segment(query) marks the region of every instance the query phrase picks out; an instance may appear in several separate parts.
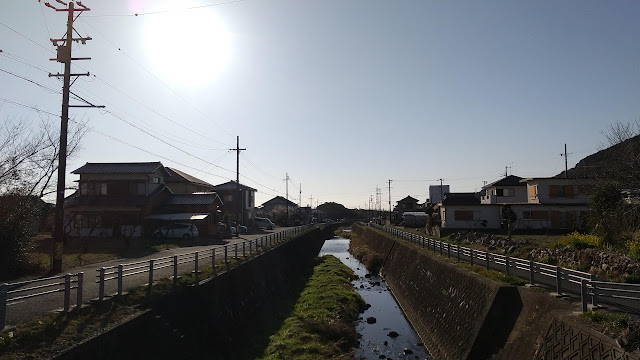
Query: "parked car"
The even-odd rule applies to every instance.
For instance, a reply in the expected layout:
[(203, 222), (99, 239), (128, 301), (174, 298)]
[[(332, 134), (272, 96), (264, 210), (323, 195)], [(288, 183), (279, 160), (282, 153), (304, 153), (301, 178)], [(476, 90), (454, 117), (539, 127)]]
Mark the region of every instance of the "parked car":
[(254, 222), (255, 226), (259, 228), (265, 228), (269, 230), (271, 230), (275, 228), (275, 224), (269, 219), (267, 218), (255, 217)]
[(232, 233), (235, 234), (233, 228), (238, 229), (241, 234), (243, 233), (247, 233), (248, 232), (248, 228), (247, 227), (243, 225), (239, 225), (234, 221), (233, 221), (229, 223), (232, 227)]
[(151, 235), (155, 238), (181, 238), (186, 240), (198, 237), (198, 231), (197, 227), (193, 224), (189, 223), (173, 223), (160, 228), (155, 230)]

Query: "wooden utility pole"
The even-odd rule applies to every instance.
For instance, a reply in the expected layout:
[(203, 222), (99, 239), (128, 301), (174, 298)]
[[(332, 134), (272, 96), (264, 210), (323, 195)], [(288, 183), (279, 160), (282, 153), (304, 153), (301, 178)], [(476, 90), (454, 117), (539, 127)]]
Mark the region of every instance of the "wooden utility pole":
[(285, 181), (286, 183), (286, 201), (287, 199), (286, 206), (286, 222), (288, 226), (289, 220), (289, 210), (288, 191), (288, 184), (290, 179), (288, 175), (288, 173), (286, 173)]
[[(228, 150), (236, 151), (237, 159), (236, 187), (237, 192), (236, 201), (237, 224), (243, 224), (244, 220), (243, 198), (240, 187), (239, 176), (239, 161), (240, 151), (246, 150), (246, 148), (240, 148), (239, 143), (239, 136), (237, 136), (237, 143), (236, 148)], [(239, 231), (236, 232), (239, 234)]]
[(391, 223), (392, 212), (391, 203), (391, 192), (390, 194), (392, 180), (390, 179), (389, 178), (388, 182), (389, 202), (389, 226)]
[(564, 154), (561, 154), (559, 155), (564, 156), (565, 164), (565, 176), (563, 177), (567, 178), (568, 176), (568, 168), (567, 151), (567, 146), (565, 142), (564, 147)]
[[(90, 73), (75, 74), (71, 72), (71, 60), (88, 60), (91, 58), (72, 58), (72, 45), (73, 41), (79, 42), (83, 44), (92, 39), (88, 37), (73, 38), (74, 29), (73, 26), (75, 12), (80, 13), (91, 10), (78, 1), (79, 8), (75, 8), (74, 1), (68, 3), (68, 8), (57, 8), (49, 3), (45, 3), (46, 6), (60, 12), (67, 12), (67, 28), (65, 36), (60, 39), (49, 39), (57, 48), (57, 57), (49, 60), (59, 62), (65, 65), (64, 74), (49, 74), (49, 77), (63, 77), (63, 95), (60, 134), (60, 139), (57, 186), (56, 193), (56, 201), (53, 238), (53, 245), (51, 257), (51, 265), (50, 272), (59, 274), (62, 270), (62, 261), (64, 238), (64, 209), (66, 174), (67, 138), (69, 111), (69, 107), (105, 107), (86, 103), (89, 105), (69, 105), (71, 81), (71, 77), (88, 76)], [(59, 0), (57, 2), (66, 6), (67, 4)]]

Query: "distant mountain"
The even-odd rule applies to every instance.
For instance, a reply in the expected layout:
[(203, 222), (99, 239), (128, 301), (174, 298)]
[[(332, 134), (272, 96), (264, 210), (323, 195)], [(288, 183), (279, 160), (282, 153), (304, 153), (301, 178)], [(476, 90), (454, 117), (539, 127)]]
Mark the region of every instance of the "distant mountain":
[[(640, 134), (623, 142), (597, 152), (584, 158), (577, 163), (576, 166), (568, 170), (567, 174), (569, 178), (596, 178), (610, 176), (612, 171), (618, 172), (620, 168), (615, 166), (618, 162), (622, 166), (634, 166), (630, 162), (636, 161), (640, 155)], [(564, 171), (559, 174), (555, 177), (565, 177)]]

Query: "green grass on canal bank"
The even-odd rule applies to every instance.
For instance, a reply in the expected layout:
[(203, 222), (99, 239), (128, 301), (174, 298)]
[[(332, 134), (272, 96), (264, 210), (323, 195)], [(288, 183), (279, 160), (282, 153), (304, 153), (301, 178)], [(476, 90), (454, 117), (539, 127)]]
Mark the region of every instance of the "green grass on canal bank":
[(291, 314), (283, 323), (281, 328), (272, 336), (260, 359), (352, 359), (353, 350), (358, 344), (359, 335), (355, 329), (355, 324), (360, 314), (364, 309), (365, 302), (353, 288), (351, 282), (354, 278), (353, 271), (333, 256), (323, 256), (315, 267), (312, 275), (299, 297)]

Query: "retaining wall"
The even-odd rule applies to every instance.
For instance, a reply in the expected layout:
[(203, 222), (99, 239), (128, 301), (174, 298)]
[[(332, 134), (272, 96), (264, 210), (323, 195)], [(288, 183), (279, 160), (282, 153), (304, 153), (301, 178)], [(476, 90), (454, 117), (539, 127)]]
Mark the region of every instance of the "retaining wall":
[(632, 354), (626, 352), (617, 345), (615, 341), (583, 324), (572, 320), (579, 308), (576, 304), (524, 287), (505, 286), (450, 263), (427, 251), (422, 251), (413, 245), (367, 227), (353, 226), (353, 231), (359, 236), (351, 240), (357, 245), (364, 244), (386, 259), (382, 268), (383, 275), (398, 302), (429, 351), (438, 359), (572, 359), (588, 359), (605, 358), (627, 360), (639, 360), (638, 350)]
[(56, 359), (138, 359), (142, 358), (245, 359), (248, 350), (254, 343), (255, 335), (278, 319), (280, 314), (288, 309), (283, 306), (304, 282), (307, 270), (319, 252), (325, 240), (333, 236), (333, 227), (315, 229), (297, 238), (276, 247), (219, 276), (203, 281), (197, 286), (187, 287), (151, 301), (150, 310), (119, 326), (83, 343), (61, 355)]

